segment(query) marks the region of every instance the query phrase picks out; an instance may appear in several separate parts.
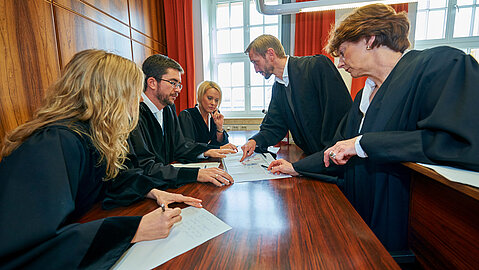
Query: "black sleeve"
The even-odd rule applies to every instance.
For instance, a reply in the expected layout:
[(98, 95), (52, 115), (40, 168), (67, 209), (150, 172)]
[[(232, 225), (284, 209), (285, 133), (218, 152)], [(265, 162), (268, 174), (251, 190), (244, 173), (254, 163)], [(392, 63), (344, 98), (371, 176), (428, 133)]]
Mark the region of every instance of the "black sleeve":
[[(64, 130), (47, 130), (31, 137), (9, 156), (4, 158), (0, 164), (0, 188), (1, 192), (0, 201), (2, 208), (0, 212), (0, 236), (3, 242), (0, 246), (0, 269), (41, 269), (46, 267), (54, 269), (72, 269), (81, 268), (84, 260), (97, 269), (109, 269), (129, 246), (139, 224), (139, 218), (123, 218), (98, 220), (82, 224), (68, 224), (69, 217), (76, 208), (75, 200), (83, 172), (94, 169), (89, 167), (89, 153), (79, 138), (73, 132)], [(107, 227), (111, 228), (108, 235), (115, 235), (119, 238), (110, 238), (106, 235), (100, 235)], [(98, 253), (95, 258), (88, 255), (89, 248), (94, 248)], [(116, 224), (112, 228), (110, 224)]]
[(178, 117), (180, 126), (184, 136), (185, 140), (195, 142), (196, 140), (195, 128), (194, 121), (191, 115), (187, 110), (182, 110), (184, 111), (181, 111)]
[(420, 81), (419, 90), (423, 92), (425, 98), (420, 104), (422, 112), (415, 131), (390, 131), (365, 133), (361, 139), (360, 144), (370, 159), (379, 162), (399, 162), (406, 161), (432, 163), (441, 163), (473, 170), (479, 171), (479, 125), (475, 124), (477, 120), (479, 99), (479, 92), (477, 88), (479, 84), (479, 65), (471, 55), (462, 55), (450, 61), (443, 63), (444, 59), (438, 58), (435, 64), (430, 64), (440, 68), (439, 72), (427, 72)]
[(268, 111), (262, 122), (260, 126), (260, 131), (251, 138), (256, 141), (257, 146), (264, 148), (269, 146), (274, 145), (281, 141), (287, 134), (288, 130), (287, 122), (283, 114), (284, 99), (283, 101), (281, 96), (279, 83), (275, 83), (273, 86), (271, 100), (268, 109)]

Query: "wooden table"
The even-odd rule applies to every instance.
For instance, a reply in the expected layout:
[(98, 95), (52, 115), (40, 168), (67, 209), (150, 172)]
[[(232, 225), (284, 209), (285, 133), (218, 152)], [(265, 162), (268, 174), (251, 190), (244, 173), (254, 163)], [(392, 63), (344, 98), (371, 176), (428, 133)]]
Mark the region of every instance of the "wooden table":
[(479, 269), (479, 189), (474, 187), (450, 181), (429, 168), (413, 163), (405, 163), (405, 165), (413, 170), (411, 185), (411, 198), (409, 220), (409, 243), (419, 262), (425, 269)]
[[(186, 185), (178, 189), (170, 191), (201, 198), (206, 209), (231, 226), (233, 229), (161, 265), (157, 269), (400, 269), (396, 263), (335, 184), (324, 183), (303, 177), (295, 177), (288, 179), (272, 180), (238, 183), (225, 187), (218, 188), (210, 184), (195, 183)], [(128, 207), (105, 211), (98, 205), (83, 217), (82, 222), (114, 215), (143, 215), (158, 207), (153, 200), (145, 200)], [(278, 153), (278, 157), (294, 161), (300, 158), (302, 152), (296, 145), (283, 145)], [(239, 132), (236, 136), (242, 135), (244, 143), (247, 133)], [(231, 134), (231, 141), (238, 143), (238, 139)]]

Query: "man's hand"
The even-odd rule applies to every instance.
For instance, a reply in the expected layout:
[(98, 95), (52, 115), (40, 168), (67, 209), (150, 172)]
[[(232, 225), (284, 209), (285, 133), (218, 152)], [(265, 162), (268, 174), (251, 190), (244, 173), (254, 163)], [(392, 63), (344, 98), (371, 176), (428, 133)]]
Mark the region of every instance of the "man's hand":
[(299, 175), (298, 171), (297, 173), (291, 163), (283, 159), (278, 159), (280, 160), (275, 160), (269, 164), (268, 170), (275, 174), (284, 173), (284, 174), (288, 174), (293, 176), (297, 176)]
[(202, 203), (201, 205), (202, 200), (195, 198), (182, 195), (183, 194), (171, 193), (167, 192), (156, 189), (152, 189), (146, 196), (148, 198), (153, 199), (157, 201), (158, 205), (162, 205), (163, 203), (167, 208), (169, 204), (175, 202), (184, 203), (195, 207), (202, 208)]
[(251, 156), (253, 154), (256, 147), (256, 141), (252, 139), (251, 138), (248, 142), (241, 147), (243, 152), (243, 155), (239, 162), (241, 162), (247, 157)]
[(342, 165), (346, 164), (351, 157), (357, 155), (355, 147), (355, 143), (356, 137), (348, 140), (339, 141), (333, 146), (325, 150), (323, 159), (326, 167), (329, 167), (331, 159), (336, 165)]
[(206, 157), (217, 158), (222, 158), (226, 157), (226, 154), (229, 154), (236, 153), (236, 151), (232, 149), (211, 149), (204, 152), (204, 156)]
[(218, 168), (207, 168), (205, 169), (200, 169), (198, 173), (198, 176), (197, 181), (200, 182), (210, 182), (217, 186), (229, 185), (233, 183), (234, 181), (232, 177), (227, 173), (225, 171)]

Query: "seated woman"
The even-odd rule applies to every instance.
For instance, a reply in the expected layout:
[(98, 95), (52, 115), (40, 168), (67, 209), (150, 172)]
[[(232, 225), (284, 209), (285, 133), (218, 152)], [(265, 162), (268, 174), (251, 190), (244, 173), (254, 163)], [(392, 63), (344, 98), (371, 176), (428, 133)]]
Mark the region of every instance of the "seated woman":
[[(159, 208), (143, 216), (132, 216), (112, 217), (80, 224), (75, 222), (96, 203), (103, 199), (106, 181), (116, 176), (123, 165), (128, 149), (126, 138), (138, 122), (139, 100), (143, 82), (143, 72), (131, 61), (116, 55), (98, 50), (86, 50), (76, 54), (66, 66), (60, 78), (49, 89), (44, 104), (38, 111), (34, 119), (19, 127), (5, 137), (4, 143), (0, 149), (0, 188), (1, 192), (0, 201), (0, 238), (3, 242), (0, 247), (1, 269), (84, 269), (109, 269), (132, 243), (167, 237), (173, 224), (181, 220), (180, 209)], [(201, 200), (152, 189), (147, 196), (162, 204), (181, 201), (201, 208)]]
[(364, 220), (390, 252), (399, 252), (408, 250), (407, 241), (410, 171), (401, 162), (415, 162), (444, 164), (479, 171), (479, 128), (477, 124), (479, 97), (479, 65), (473, 57), (451, 47), (439, 47), (420, 51), (414, 50), (407, 52), (409, 25), (406, 13), (397, 14), (391, 7), (381, 4), (372, 4), (357, 9), (345, 19), (331, 32), (327, 51), (339, 59), (339, 68), (343, 68), (354, 77), (368, 76), (364, 89), (356, 95), (354, 104), (337, 129), (333, 146), (305, 158), (293, 164), (283, 160), (273, 161), (268, 168), (273, 172), (281, 172), (295, 175), (299, 173), (311, 175), (325, 173), (335, 167), (344, 171), (344, 179), (339, 181), (346, 196)]
[(182, 130), (185, 137), (193, 141), (206, 144), (211, 148), (232, 149), (237, 150), (235, 145), (228, 143), (228, 133), (223, 129), (224, 117), (218, 110), (222, 99), (222, 93), (218, 84), (212, 81), (204, 81), (198, 86), (197, 95), (198, 103), (195, 107), (184, 110), (180, 112), (179, 119)]

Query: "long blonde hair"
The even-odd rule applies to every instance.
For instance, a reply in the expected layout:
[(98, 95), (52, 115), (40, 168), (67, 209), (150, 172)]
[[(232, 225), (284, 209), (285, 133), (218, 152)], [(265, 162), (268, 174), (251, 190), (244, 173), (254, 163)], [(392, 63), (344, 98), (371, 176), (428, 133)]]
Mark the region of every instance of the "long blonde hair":
[[(114, 178), (122, 167), (128, 151), (127, 138), (138, 122), (139, 102), (144, 75), (140, 68), (133, 62), (117, 55), (100, 50), (91, 49), (76, 53), (64, 69), (62, 75), (48, 90), (43, 104), (36, 113), (32, 120), (18, 127), (6, 136), (0, 152), (1, 157), (8, 156), (36, 131), (50, 124), (61, 121), (59, 124), (67, 125), (75, 131), (90, 137), (94, 145), (100, 154), (100, 162), (106, 161), (106, 179)], [(70, 124), (79, 121), (89, 123), (89, 135)]]

